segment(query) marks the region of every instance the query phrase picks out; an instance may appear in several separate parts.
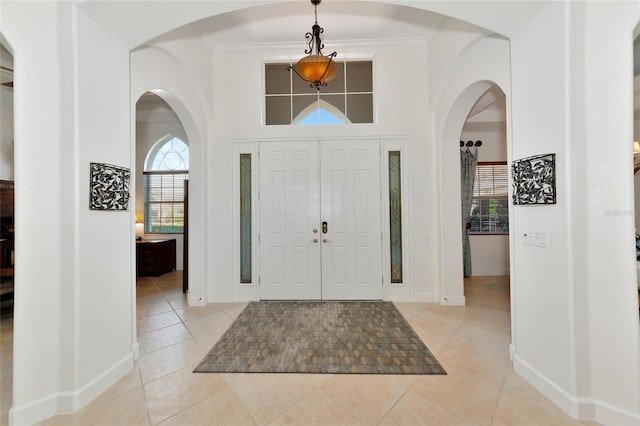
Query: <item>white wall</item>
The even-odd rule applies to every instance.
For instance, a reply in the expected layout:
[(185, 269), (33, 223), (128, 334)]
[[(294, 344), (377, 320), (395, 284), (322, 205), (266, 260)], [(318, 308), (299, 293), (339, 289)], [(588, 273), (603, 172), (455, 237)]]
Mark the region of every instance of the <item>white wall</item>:
[[(459, 206), (459, 175), (455, 160), (466, 107), (478, 81), (496, 81), (507, 93), (511, 125), (507, 130), (509, 159), (547, 152), (558, 154), (558, 205), (513, 209), (512, 220), (517, 236), (525, 229), (548, 230), (551, 239), (548, 250), (524, 246), (511, 236), (514, 365), (517, 371), (572, 415), (614, 424), (635, 424), (640, 417), (638, 376), (639, 342), (633, 239), (631, 155), (628, 145), (632, 139), (630, 59), (632, 30), (640, 19), (638, 3), (555, 3), (539, 5), (543, 9), (508, 40), (487, 38), (467, 49), (455, 64), (435, 62), (432, 50), (415, 46), (363, 51), (375, 53), (379, 83), (378, 123), (344, 129), (329, 128), (313, 131), (313, 137), (407, 135), (410, 141), (412, 244), (415, 300), (441, 295), (461, 298), (460, 221), (447, 221), (449, 197)], [(133, 107), (140, 94), (150, 89), (165, 89), (174, 97), (170, 103), (186, 129), (195, 164), (192, 171), (196, 209), (192, 223), (201, 232), (193, 236), (190, 303), (230, 296), (228, 249), (231, 239), (228, 179), (233, 138), (310, 137), (310, 129), (261, 128), (259, 124), (261, 97), (261, 55), (254, 52), (214, 54), (210, 75), (215, 76), (210, 94), (201, 90), (200, 77), (184, 78), (186, 64), (203, 62), (201, 57), (178, 63), (176, 56), (159, 49), (142, 49), (131, 54), (131, 98), (126, 52), (108, 35), (74, 11), (71, 3), (2, 2), (1, 30), (14, 52), (16, 71), (15, 122), (16, 200), (16, 303), (14, 333), (14, 424), (29, 424), (55, 413), (78, 408), (130, 366), (135, 324), (133, 313), (133, 214), (90, 214), (87, 209), (86, 163), (94, 160), (132, 166), (135, 121)], [(424, 80), (441, 65), (440, 80)], [(495, 5), (491, 12), (510, 25)], [(202, 97), (213, 99), (213, 114)], [(454, 140), (450, 153), (445, 142), (448, 137)], [(73, 32), (83, 39), (74, 45)], [(103, 251), (114, 254), (104, 262)], [(87, 9), (99, 2), (83, 2)]]
[[(54, 395), (59, 390), (58, 375), (61, 346), (61, 295), (63, 283), (60, 264), (62, 233), (61, 226), (62, 209), (58, 201), (62, 194), (63, 183), (59, 173), (61, 148), (73, 138), (72, 132), (61, 130), (58, 113), (62, 99), (57, 89), (61, 76), (56, 50), (56, 4), (50, 4), (35, 8), (25, 3), (3, 4), (3, 12), (0, 16), (3, 35), (13, 49), (15, 68), (21, 72), (15, 74), (14, 89), (21, 94), (15, 97), (15, 164), (29, 166), (15, 169), (15, 179), (21, 183), (22, 190), (18, 190), (15, 195), (16, 229), (16, 285), (15, 289), (13, 403), (16, 408), (25, 410), (36, 401), (45, 401), (45, 408), (40, 403), (33, 411), (39, 412), (21, 422), (27, 424), (43, 418), (42, 413), (51, 413), (56, 403)], [(33, 178), (29, 170), (38, 169), (47, 179), (47, 186)], [(34, 201), (50, 206), (45, 216), (41, 214)], [(38, 26), (40, 33), (25, 31), (30, 26)], [(69, 255), (71, 266), (76, 262), (68, 249), (63, 254)], [(48, 283), (40, 287), (26, 283)], [(50, 140), (50, 144), (40, 144), (41, 140)], [(32, 126), (33, 120), (38, 120), (39, 126)], [(40, 237), (47, 234), (46, 240)]]
[[(94, 394), (68, 408), (75, 409), (92, 399), (107, 387), (98, 380), (116, 381), (118, 372), (107, 378), (98, 378), (106, 371), (117, 368), (121, 376), (132, 367), (132, 349), (136, 341), (131, 332), (135, 306), (132, 294), (131, 272), (134, 266), (131, 262), (134, 230), (133, 199), (129, 201), (129, 212), (89, 211), (89, 194), (85, 189), (89, 162), (103, 162), (128, 168), (132, 167), (129, 136), (129, 119), (131, 112), (126, 107), (129, 102), (129, 52), (122, 45), (82, 13), (76, 15), (77, 35), (74, 55), (75, 95), (73, 109), (75, 116), (75, 147), (67, 153), (76, 163), (73, 179), (77, 189), (77, 222), (69, 218), (67, 226), (75, 228), (77, 235), (76, 245), (78, 264), (76, 279), (78, 312), (77, 359), (75, 366), (79, 374), (73, 389), (89, 387), (86, 394)], [(111, 342), (107, 348), (103, 347), (105, 341)]]
[[(588, 288), (579, 288), (580, 296), (586, 294), (590, 327), (577, 335), (582, 339), (580, 349), (588, 347), (590, 357), (585, 359), (578, 357), (581, 378), (587, 365), (591, 370), (591, 383), (579, 383), (581, 390), (590, 387), (595, 401), (597, 417), (607, 423), (620, 423), (628, 419), (626, 410), (635, 414), (634, 420), (640, 424), (640, 330), (638, 316), (635, 252), (627, 247), (634, 242), (633, 203), (633, 181), (630, 169), (632, 154), (629, 145), (634, 133), (629, 108), (633, 103), (633, 84), (631, 80), (633, 31), (640, 21), (640, 4), (636, 2), (624, 3), (615, 8), (597, 2), (584, 4), (584, 9), (575, 4), (573, 27), (590, 47), (582, 50), (582, 40), (576, 50), (577, 62), (585, 72), (572, 88), (572, 96), (577, 93), (583, 93), (584, 115), (577, 113), (571, 125), (577, 136), (575, 143), (585, 142), (589, 149), (584, 153), (586, 160), (578, 170), (586, 178), (583, 182), (591, 189), (584, 212), (588, 228), (575, 243), (583, 246), (585, 236), (588, 248), (586, 267)], [(596, 36), (595, 31), (603, 31), (604, 37)], [(576, 323), (582, 325), (582, 317), (577, 317)], [(602, 143), (606, 137), (611, 143)], [(602, 81), (611, 82), (603, 86)]]
[(15, 64), (15, 130), (16, 230), (16, 285), (15, 289), (13, 403), (9, 421), (15, 424), (31, 424), (57, 413), (69, 412), (80, 408), (121, 377), (133, 366), (133, 312), (131, 280), (133, 237), (132, 215), (128, 212), (90, 212), (88, 194), (89, 161), (107, 162), (129, 167), (128, 51), (76, 11), (71, 3), (37, 3), (3, 2), (1, 20), (3, 35), (13, 49)]
[[(572, 327), (571, 299), (569, 290), (570, 272), (568, 245), (569, 241), (569, 183), (567, 165), (569, 161), (566, 144), (566, 106), (569, 101), (566, 96), (566, 62), (564, 58), (569, 54), (564, 36), (565, 6), (559, 3), (547, 7), (512, 39), (513, 77), (512, 83), (513, 137), (514, 143), (513, 158), (517, 159), (537, 154), (556, 153), (556, 160), (558, 204), (546, 206), (517, 206), (512, 209), (511, 234), (514, 243), (512, 260), (516, 274), (514, 315), (516, 327), (513, 341), (516, 371), (521, 371), (524, 363), (537, 371), (543, 371), (547, 379), (566, 392), (571, 392), (573, 386)], [(549, 234), (549, 248), (523, 246), (521, 236), (528, 231), (543, 231)]]
[[(427, 125), (429, 90), (423, 74), (427, 66), (428, 51), (423, 40), (404, 40), (400, 43), (389, 42), (377, 46), (373, 43), (346, 44), (333, 46), (342, 56), (372, 58), (374, 62), (375, 108), (376, 123), (341, 126), (263, 126), (263, 62), (298, 57), (300, 46), (262, 46), (254, 48), (230, 49), (219, 48), (213, 54), (213, 72), (215, 76), (213, 90), (213, 118), (206, 162), (210, 173), (208, 181), (208, 211), (212, 224), (207, 237), (209, 254), (208, 300), (232, 300), (234, 294), (232, 265), (234, 253), (227, 248), (233, 247), (233, 194), (229, 179), (232, 174), (232, 142), (242, 140), (311, 139), (400, 136), (407, 137), (409, 144), (406, 168), (410, 169), (411, 179), (407, 186), (411, 203), (407, 203), (413, 224), (406, 232), (415, 267), (406, 265), (414, 297), (418, 300), (438, 301), (438, 260), (436, 208), (434, 201), (436, 191), (435, 174), (435, 146)], [(399, 69), (397, 63), (404, 63)]]
[[(512, 307), (515, 317), (513, 332), (514, 369), (572, 416), (614, 424), (634, 424), (640, 421), (638, 313), (633, 245), (633, 217), (631, 157), (632, 121), (629, 109), (632, 103), (631, 57), (632, 31), (640, 18), (640, 4), (634, 3), (569, 2), (549, 4), (512, 38), (512, 103), (513, 159), (535, 154), (556, 153), (558, 204), (544, 207), (515, 207), (512, 216)], [(524, 246), (519, 237), (527, 230), (546, 231), (549, 236), (549, 248)]]
[(472, 276), (502, 276), (509, 275), (510, 271), (509, 256), (509, 239), (508, 235), (502, 235), (493, 234), (489, 235), (470, 235), (470, 241), (472, 257)]
[(14, 165), (13, 161), (14, 153), (14, 132), (13, 91), (3, 86), (0, 89), (0, 180), (14, 180)]
[[(144, 163), (149, 150), (161, 139), (169, 135), (175, 136), (189, 144), (184, 128), (170, 106), (159, 98), (157, 103), (137, 103), (136, 136), (136, 184), (135, 213), (140, 220), (144, 220), (144, 190), (143, 179)], [(154, 233), (142, 235), (144, 240), (157, 239), (176, 239), (176, 270), (183, 270), (183, 234), (170, 234)]]

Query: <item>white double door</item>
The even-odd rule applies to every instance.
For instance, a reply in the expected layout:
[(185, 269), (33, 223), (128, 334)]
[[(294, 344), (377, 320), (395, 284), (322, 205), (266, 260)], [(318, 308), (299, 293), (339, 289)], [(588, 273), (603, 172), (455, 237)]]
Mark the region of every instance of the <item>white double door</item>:
[(260, 143), (260, 242), (260, 299), (267, 300), (382, 300), (380, 157), (380, 141), (365, 140), (347, 141), (293, 141)]

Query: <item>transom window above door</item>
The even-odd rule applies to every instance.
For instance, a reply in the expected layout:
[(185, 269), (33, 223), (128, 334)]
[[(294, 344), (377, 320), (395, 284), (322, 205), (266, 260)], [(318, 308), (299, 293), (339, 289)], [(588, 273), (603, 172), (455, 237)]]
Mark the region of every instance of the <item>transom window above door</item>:
[(338, 74), (319, 91), (307, 82), (299, 78), (295, 73), (288, 70), (291, 63), (265, 63), (265, 125), (306, 125), (362, 123), (373, 123), (373, 88), (372, 61), (368, 60), (336, 62)]

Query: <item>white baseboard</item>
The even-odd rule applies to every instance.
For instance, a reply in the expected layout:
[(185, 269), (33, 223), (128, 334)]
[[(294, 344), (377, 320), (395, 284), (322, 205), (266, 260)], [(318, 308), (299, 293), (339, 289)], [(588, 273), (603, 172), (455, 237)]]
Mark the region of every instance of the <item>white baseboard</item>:
[(187, 293), (188, 305), (191, 306), (205, 306), (208, 302), (205, 297), (199, 297), (195, 296), (190, 293)]
[(412, 302), (423, 303), (437, 303), (440, 301), (439, 296), (437, 293), (427, 293), (415, 292), (413, 298)]
[(514, 370), (535, 388), (571, 417), (581, 421), (595, 421), (603, 424), (618, 425), (636, 425), (640, 424), (640, 413), (634, 413), (622, 408), (591, 398), (578, 398), (572, 396), (515, 354), (510, 346), (510, 352), (512, 353), (513, 365)]
[(209, 303), (231, 303), (235, 302), (233, 298), (233, 294), (231, 293), (210, 293), (207, 295), (207, 299), (204, 304)]
[(442, 296), (440, 300), (441, 305), (444, 306), (465, 306), (466, 302), (465, 296)]
[(55, 415), (62, 414), (68, 414), (76, 412), (86, 406), (102, 393), (128, 373), (134, 367), (134, 357), (133, 353), (126, 356), (103, 373), (77, 391), (68, 391), (58, 392), (30, 403), (17, 407), (14, 405), (9, 412), (9, 424), (14, 426), (23, 425), (30, 425), (41, 421)]
[(15, 405), (9, 410), (8, 417), (9, 425), (17, 426), (30, 425), (40, 422), (45, 419), (57, 414), (58, 403), (56, 394), (54, 394), (49, 396), (39, 399), (28, 404), (17, 407)]
[(136, 341), (132, 347), (132, 352), (133, 358), (134, 360), (138, 360), (140, 355), (139, 352), (139, 343)]
[(640, 413), (634, 413), (629, 411), (595, 399), (593, 403), (593, 408), (595, 411), (595, 421), (608, 425), (640, 425)]
[(509, 269), (496, 268), (494, 269), (488, 268), (490, 269), (475, 268), (475, 266), (472, 270), (472, 276), (506, 276), (510, 275), (510, 273)]

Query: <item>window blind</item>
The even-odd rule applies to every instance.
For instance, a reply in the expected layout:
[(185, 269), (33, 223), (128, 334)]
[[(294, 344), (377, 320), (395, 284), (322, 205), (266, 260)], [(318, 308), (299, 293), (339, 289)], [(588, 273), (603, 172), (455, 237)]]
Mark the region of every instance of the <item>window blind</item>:
[(145, 232), (176, 233), (183, 232), (184, 224), (184, 181), (188, 179), (188, 173), (185, 171), (149, 171), (143, 173), (144, 181), (145, 221)]
[(506, 163), (501, 162), (499, 163), (479, 162), (476, 167), (473, 195), (474, 199), (489, 199), (504, 198), (508, 197), (508, 168)]

